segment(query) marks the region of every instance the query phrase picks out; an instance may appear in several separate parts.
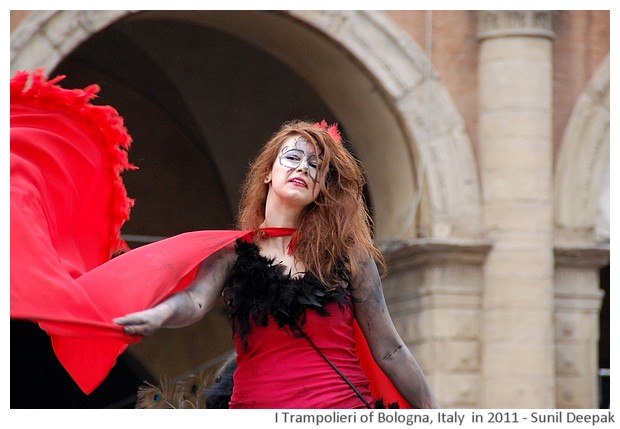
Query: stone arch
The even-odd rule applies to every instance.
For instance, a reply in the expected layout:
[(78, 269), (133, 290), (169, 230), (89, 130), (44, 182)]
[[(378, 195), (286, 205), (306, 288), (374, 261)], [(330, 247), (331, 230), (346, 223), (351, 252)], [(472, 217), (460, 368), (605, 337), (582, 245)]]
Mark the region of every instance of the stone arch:
[[(610, 64), (608, 55), (582, 93), (573, 109), (568, 125), (565, 130), (557, 163), (555, 185), (555, 220), (559, 240), (577, 241), (592, 245), (596, 240), (609, 241), (609, 198), (610, 144)], [(596, 237), (597, 223), (605, 223), (605, 216), (607, 224), (607, 237)]]
[[(375, 209), (375, 221), (378, 239), (412, 238), (419, 236), (442, 238), (478, 236), (480, 228), (480, 189), (472, 149), (462, 119), (423, 51), (381, 11), (212, 11), (205, 13), (174, 11), (147, 11), (140, 14), (175, 14), (177, 18), (215, 27), (255, 44), (287, 64), (308, 81), (345, 126), (364, 164)], [(136, 11), (31, 11), (11, 36), (11, 72), (41, 67), (50, 70), (84, 40), (119, 19), (136, 14)]]
[[(594, 407), (596, 397), (603, 394), (602, 385), (596, 382), (596, 362), (604, 368), (609, 365), (609, 317), (610, 311), (609, 252), (610, 92), (610, 64), (608, 55), (582, 92), (575, 105), (564, 133), (556, 165), (555, 188), (555, 325), (559, 327), (556, 331), (556, 400), (558, 408)], [(597, 224), (606, 223), (606, 228), (597, 228)]]

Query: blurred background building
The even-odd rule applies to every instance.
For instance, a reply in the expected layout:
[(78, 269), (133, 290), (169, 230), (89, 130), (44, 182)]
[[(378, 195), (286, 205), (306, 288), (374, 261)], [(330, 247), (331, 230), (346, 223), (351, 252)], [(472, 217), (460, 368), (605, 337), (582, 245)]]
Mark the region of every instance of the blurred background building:
[[(376, 238), (388, 258), (390, 272), (383, 285), (395, 324), (422, 366), (443, 408), (605, 408), (609, 400), (609, 337), (610, 11), (241, 11), (11, 11), (10, 72), (44, 68), (49, 76), (67, 75), (62, 85), (70, 89), (96, 83), (102, 87), (97, 103), (113, 105), (123, 117), (134, 140), (129, 159), (140, 168), (123, 176), (129, 195), (137, 201), (122, 234), (132, 247), (190, 230), (234, 228), (240, 184), (255, 153), (284, 120), (299, 118), (336, 122), (366, 171), (368, 201), (375, 223)], [(161, 332), (128, 349), (108, 378), (89, 398), (82, 395), (53, 357), (46, 334), (30, 323), (11, 322), (11, 407), (131, 407), (137, 387), (144, 380), (175, 379), (212, 363), (232, 348), (231, 330), (220, 306), (194, 327)]]

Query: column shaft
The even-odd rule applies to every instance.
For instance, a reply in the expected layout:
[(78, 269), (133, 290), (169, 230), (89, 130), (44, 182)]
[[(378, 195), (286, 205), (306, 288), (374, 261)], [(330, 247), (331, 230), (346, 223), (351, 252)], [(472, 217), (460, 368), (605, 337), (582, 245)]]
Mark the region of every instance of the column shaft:
[(482, 406), (489, 408), (553, 408), (555, 404), (555, 370), (554, 361), (553, 296), (552, 135), (552, 43), (542, 14), (532, 11), (480, 12), (481, 32), (479, 65), (480, 99), (480, 146), (485, 236), (494, 244), (484, 268), (482, 351)]

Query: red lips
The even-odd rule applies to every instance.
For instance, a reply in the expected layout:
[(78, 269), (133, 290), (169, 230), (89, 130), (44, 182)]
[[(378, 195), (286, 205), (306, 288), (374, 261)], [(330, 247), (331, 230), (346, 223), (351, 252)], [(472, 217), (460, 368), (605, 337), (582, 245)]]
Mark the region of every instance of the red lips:
[(299, 186), (304, 186), (302, 187), (308, 188), (307, 182), (303, 179), (299, 177), (296, 177), (289, 180), (289, 182), (291, 182)]

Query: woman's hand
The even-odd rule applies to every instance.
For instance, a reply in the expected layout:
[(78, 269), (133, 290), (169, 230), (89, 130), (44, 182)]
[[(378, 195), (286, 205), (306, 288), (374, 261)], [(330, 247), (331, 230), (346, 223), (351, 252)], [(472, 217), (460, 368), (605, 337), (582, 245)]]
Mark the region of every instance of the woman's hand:
[(139, 335), (148, 336), (153, 334), (159, 330), (163, 325), (167, 317), (166, 306), (162, 304), (149, 309), (133, 313), (114, 319), (114, 323), (124, 326), (124, 332), (129, 335)]

